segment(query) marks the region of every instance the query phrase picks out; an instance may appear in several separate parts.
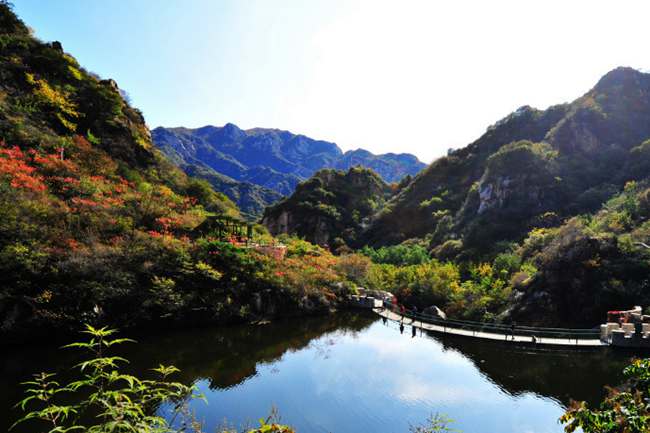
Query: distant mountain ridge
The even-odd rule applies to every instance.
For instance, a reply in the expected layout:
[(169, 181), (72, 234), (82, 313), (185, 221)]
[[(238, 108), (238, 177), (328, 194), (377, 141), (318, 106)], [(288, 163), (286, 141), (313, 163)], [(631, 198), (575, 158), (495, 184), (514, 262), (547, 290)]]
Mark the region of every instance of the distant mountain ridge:
[[(245, 213), (259, 215), (264, 208), (283, 196), (290, 195), (299, 183), (305, 180), (322, 168), (331, 168), (345, 170), (355, 166), (369, 168), (377, 172), (385, 182), (397, 182), (408, 175), (414, 175), (427, 166), (413, 155), (389, 153), (377, 155), (362, 149), (344, 152), (334, 143), (310, 138), (306, 136), (276, 129), (258, 128), (243, 130), (229, 122), (222, 127), (208, 126), (193, 129), (181, 127), (171, 128), (158, 127), (152, 131), (153, 141), (163, 152), (185, 170), (210, 181), (218, 189), (237, 202)], [(257, 199), (252, 199), (250, 194), (256, 195)], [(248, 185), (235, 185), (242, 182)], [(234, 194), (235, 189), (239, 195)]]

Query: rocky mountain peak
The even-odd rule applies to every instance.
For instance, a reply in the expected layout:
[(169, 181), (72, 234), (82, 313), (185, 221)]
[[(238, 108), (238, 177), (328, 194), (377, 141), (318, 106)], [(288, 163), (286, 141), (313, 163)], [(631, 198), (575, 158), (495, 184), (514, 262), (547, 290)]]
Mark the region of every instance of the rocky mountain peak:
[(648, 82), (650, 82), (650, 74), (645, 74), (631, 67), (617, 67), (606, 74), (599, 80), (594, 89), (600, 93), (607, 93), (620, 91), (620, 89), (628, 89), (634, 87), (643, 87), (643, 85), (647, 86)]
[(224, 138), (233, 141), (238, 141), (242, 139), (246, 136), (245, 132), (236, 125), (232, 123), (226, 123), (221, 129), (221, 134)]

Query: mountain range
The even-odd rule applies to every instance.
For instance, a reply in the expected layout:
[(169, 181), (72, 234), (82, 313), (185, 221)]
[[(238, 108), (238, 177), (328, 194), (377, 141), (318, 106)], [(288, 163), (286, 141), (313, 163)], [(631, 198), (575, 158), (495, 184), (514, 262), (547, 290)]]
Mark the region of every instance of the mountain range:
[(243, 130), (230, 122), (222, 127), (208, 126), (194, 129), (158, 127), (152, 131), (153, 141), (167, 156), (189, 174), (206, 179), (219, 191), (223, 192), (236, 202), (243, 212), (253, 215), (260, 215), (266, 206), (293, 192), (298, 184), (311, 176), (320, 169), (329, 168), (346, 170), (357, 165), (372, 169), (387, 182), (398, 182), (406, 176), (413, 176), (426, 166), (413, 155), (391, 153), (376, 155), (361, 149), (344, 152), (334, 143), (318, 140), (277, 129), (258, 128)]

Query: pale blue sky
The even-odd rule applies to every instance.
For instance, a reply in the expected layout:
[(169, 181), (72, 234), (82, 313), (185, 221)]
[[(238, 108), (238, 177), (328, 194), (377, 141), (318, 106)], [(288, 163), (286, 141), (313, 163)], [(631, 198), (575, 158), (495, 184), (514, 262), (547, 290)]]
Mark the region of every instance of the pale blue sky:
[(645, 19), (650, 15), (650, 1), (609, 2), (596, 0), (481, 1), (282, 0), (13, 0), (16, 11), (42, 40), (57, 40), (88, 69), (105, 77), (112, 77), (130, 94), (133, 104), (143, 110), (149, 126), (199, 126), (232, 122), (244, 128), (275, 127), (335, 142), (345, 150), (360, 147), (376, 152), (412, 152), (427, 163), (450, 148), (463, 146), (478, 137), (486, 127), (525, 103), (541, 108), (568, 101), (583, 94), (607, 71), (619, 65), (650, 69)]

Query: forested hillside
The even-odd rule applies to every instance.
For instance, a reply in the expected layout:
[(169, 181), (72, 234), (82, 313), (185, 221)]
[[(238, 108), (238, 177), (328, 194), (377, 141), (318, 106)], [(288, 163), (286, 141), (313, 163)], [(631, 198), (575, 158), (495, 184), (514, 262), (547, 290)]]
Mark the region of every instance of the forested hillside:
[(396, 243), (412, 237), (429, 237), (433, 249), (450, 240), (463, 243), (463, 250), (478, 253), (493, 252), (496, 242), (521, 240), (530, 229), (543, 225), (556, 225), (566, 217), (597, 210), (603, 202), (622, 189), (626, 181), (646, 176), (639, 164), (639, 149), (633, 150), (650, 136), (650, 75), (628, 68), (619, 68), (608, 73), (584, 96), (569, 104), (555, 106), (542, 111), (525, 106), (490, 127), (485, 134), (472, 144), (436, 161), (416, 177), (413, 182), (391, 201), (384, 211), (378, 216), (365, 237), (368, 242), (374, 244)]
[[(122, 328), (153, 323), (174, 325), (250, 319), (263, 315), (326, 309), (337, 302), (337, 294), (329, 289), (342, 278), (333, 270), (327, 274), (311, 272), (317, 264), (334, 260), (330, 254), (304, 256), (311, 246), (288, 251), (280, 273), (278, 260), (250, 249), (238, 248), (196, 228), (210, 215), (238, 219), (240, 210), (223, 194), (215, 192), (207, 182), (190, 178), (154, 147), (142, 114), (125, 101), (117, 84), (87, 72), (58, 42), (46, 43), (37, 40), (4, 2), (0, 2), (0, 207), (0, 342), (17, 339), (22, 335), (37, 336), (39, 331), (54, 334), (59, 330), (78, 329), (80, 322), (118, 324)], [(260, 228), (255, 236), (273, 242)]]
[[(650, 297), (647, 293), (649, 264), (648, 244), (646, 199), (650, 170), (650, 75), (628, 68), (618, 68), (605, 75), (592, 90), (572, 103), (554, 106), (545, 110), (523, 107), (488, 128), (485, 134), (473, 143), (437, 160), (411, 180), (400, 186), (386, 203), (365, 214), (362, 225), (350, 223), (337, 231), (344, 233), (346, 228), (355, 235), (346, 239), (353, 247), (392, 245), (426, 245), (432, 258), (457, 263), (460, 280), (490, 275), (490, 282), (464, 290), (462, 302), (451, 285), (435, 299), (457, 312), (476, 318), (515, 318), (523, 322), (596, 324), (608, 309), (628, 308), (635, 304), (649, 305)], [(278, 220), (290, 232), (315, 240), (322, 230), (318, 224), (286, 224), (287, 220), (298, 221), (305, 204), (352, 203), (365, 200), (361, 192), (354, 199), (334, 189), (322, 197), (299, 189), (292, 197), (267, 212), (275, 216), (270, 227), (278, 231)], [(305, 185), (317, 185), (315, 177)], [(404, 295), (413, 302), (413, 295)]]
[(373, 171), (356, 166), (346, 172), (328, 169), (319, 171), (307, 181), (299, 184), (294, 194), (277, 204), (266, 209), (262, 222), (274, 234), (286, 234), (297, 235), (317, 244), (330, 247), (335, 250), (357, 245), (359, 235), (368, 226), (371, 216), (383, 206), (394, 190)]
[[(87, 72), (57, 42), (45, 43), (35, 39), (4, 2), (0, 7), (0, 141), (0, 330), (7, 335), (34, 328), (71, 327), (81, 321), (118, 322), (126, 326), (157, 322), (182, 323), (240, 320), (283, 312), (325, 311), (337, 305), (358, 284), (395, 292), (401, 301), (422, 306), (435, 302), (456, 316), (485, 320), (516, 320), (524, 322), (594, 324), (609, 309), (648, 303), (648, 194), (650, 166), (650, 75), (622, 67), (605, 75), (594, 88), (574, 102), (539, 110), (524, 106), (492, 126), (477, 141), (438, 160), (413, 178), (403, 168), (418, 165), (410, 156), (394, 155), (381, 167), (403, 181), (389, 184), (370, 169), (357, 167), (374, 156), (358, 151), (342, 154), (335, 145), (276, 130), (241, 130), (232, 124), (221, 128), (158, 130), (170, 139), (162, 146), (171, 160), (154, 146), (142, 114), (125, 101), (117, 84)], [(236, 246), (205, 231), (205, 219), (220, 216), (237, 220), (241, 212), (226, 195), (214, 191), (208, 182), (187, 177), (174, 163), (203, 178), (247, 206), (247, 215), (261, 213), (263, 204), (279, 199), (279, 193), (222, 175), (221, 171), (252, 173), (296, 192), (264, 211), (263, 223), (286, 243), (286, 258), (267, 256), (254, 249)], [(258, 225), (253, 234), (264, 245), (278, 242)], [(348, 168), (347, 172), (330, 169), (315, 171), (324, 164)], [(218, 172), (207, 164), (208, 156), (223, 165)], [(286, 236), (296, 235), (328, 249)], [(313, 178), (298, 184), (298, 180), (315, 172)], [(287, 182), (287, 169), (296, 179)], [(217, 139), (221, 150), (208, 143)]]
[(433, 256), (463, 262), (509, 257), (516, 269), (526, 264), (525, 271), (513, 272), (508, 283), (512, 290), (508, 308), (502, 314), (527, 322), (554, 324), (560, 323), (593, 324), (603, 319), (606, 310), (649, 304), (650, 298), (647, 293), (649, 262), (648, 250), (641, 244), (648, 241), (645, 198), (650, 168), (650, 76), (630, 68), (618, 68), (605, 75), (592, 90), (574, 102), (540, 111), (525, 106), (494, 125), (475, 143), (435, 162), (393, 199), (377, 217), (365, 237), (371, 243), (394, 243), (413, 237), (426, 239)]
[[(514, 251), (521, 261), (531, 263), (537, 270), (529, 279), (520, 276), (512, 282), (517, 289), (510, 314), (513, 318), (530, 322), (550, 324), (558, 323), (593, 324), (605, 317), (605, 311), (636, 305), (647, 307), (650, 303), (650, 250), (647, 244), (650, 239), (650, 184), (645, 180), (640, 182), (632, 181), (627, 182), (622, 193), (616, 195), (605, 203), (598, 212), (570, 218), (558, 226), (534, 228), (521, 243), (514, 247)], [(646, 141), (644, 147), (650, 146), (650, 141)]]

